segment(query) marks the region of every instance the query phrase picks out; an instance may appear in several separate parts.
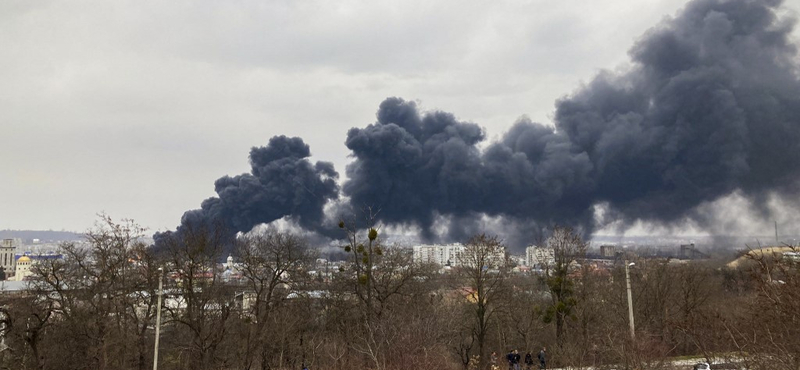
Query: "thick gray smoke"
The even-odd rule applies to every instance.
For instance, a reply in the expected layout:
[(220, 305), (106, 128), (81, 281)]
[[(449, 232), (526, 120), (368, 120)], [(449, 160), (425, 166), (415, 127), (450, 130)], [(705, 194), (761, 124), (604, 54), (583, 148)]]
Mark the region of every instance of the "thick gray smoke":
[(176, 233), (169, 232), (157, 234), (155, 238), (157, 242), (165, 237), (177, 234), (178, 237), (186, 228), (203, 228), (208, 231), (219, 230), (225, 234), (224, 238), (231, 241), (236, 232), (248, 232), (256, 225), (269, 222), (289, 216), (304, 228), (324, 234), (330, 234), (322, 225), (324, 216), (323, 208), (328, 201), (338, 198), (339, 188), (336, 182), (338, 174), (330, 162), (317, 162), (313, 164), (306, 158), (310, 156), (309, 146), (299, 138), (289, 138), (285, 136), (277, 136), (270, 139), (268, 146), (251, 148), (250, 161), (253, 172), (231, 177), (225, 176), (215, 181), (215, 190), (218, 196), (209, 198), (202, 202), (200, 209), (185, 212)]
[(475, 146), (485, 137), (476, 124), (458, 122), (452, 115), (440, 112), (420, 114), (413, 103), (390, 97), (380, 105), (377, 122), (363, 129), (350, 129), (346, 143), (357, 159), (347, 170), (349, 181), (342, 187), (353, 203), (379, 206), (384, 222), (417, 225), (429, 236), (436, 215), (452, 216), (450, 236), (461, 236), (461, 225), (482, 215), (503, 216), (532, 229), (554, 223), (578, 225), (591, 232), (593, 205), (604, 204), (617, 218), (668, 223), (692, 216), (697, 206), (740, 190), (749, 197), (763, 197), (771, 193), (795, 192), (800, 175), (800, 88), (795, 46), (788, 40), (794, 23), (778, 19), (774, 11), (781, 1), (735, 1), (701, 0), (690, 3), (681, 14), (649, 31), (630, 51), (634, 63), (625, 73), (604, 72), (576, 92), (556, 103), (555, 129), (522, 119), (505, 136), (482, 152)]
[(559, 130), (593, 160), (594, 201), (606, 201), (626, 219), (637, 218), (670, 222), (685, 216), (703, 201), (712, 201), (739, 188), (749, 197), (762, 197), (771, 192), (794, 192), (800, 173), (800, 156), (794, 155), (800, 147), (800, 92), (796, 48), (789, 40), (794, 22), (779, 21), (774, 12), (780, 1), (702, 1), (691, 2), (679, 17), (650, 31), (630, 51), (636, 67), (622, 75), (602, 74), (583, 89), (557, 104), (556, 122)]
[[(446, 112), (420, 112), (414, 103), (391, 97), (380, 104), (375, 124), (350, 130), (345, 141), (353, 156), (342, 191), (353, 210), (365, 206), (380, 210), (377, 217), (385, 224), (417, 227), (428, 240), (442, 236), (435, 226), (443, 219), (450, 220), (445, 239), (460, 239), (475, 231), (473, 226), (488, 215), (515, 225), (519, 235), (507, 236), (512, 240), (529, 240), (540, 228), (556, 223), (578, 226), (588, 233), (594, 228), (594, 207), (602, 204), (613, 217), (624, 222), (643, 220), (666, 224), (687, 218), (703, 218), (697, 207), (735, 192), (755, 200), (796, 194), (800, 178), (800, 82), (796, 47), (789, 38), (795, 22), (776, 16), (779, 0), (694, 0), (677, 16), (648, 31), (631, 49), (632, 65), (623, 72), (602, 72), (590, 82), (556, 103), (555, 128), (521, 119), (499, 141), (480, 147), (486, 133), (475, 123), (461, 122)], [(233, 231), (246, 231), (256, 224), (290, 215), (308, 230), (321, 230), (325, 203), (338, 198), (337, 175), (330, 163), (310, 164), (308, 147), (298, 138), (275, 137), (268, 146), (251, 151), (252, 173), (216, 181), (217, 198), (206, 199), (200, 210), (186, 212), (181, 223), (221, 221)]]
[(350, 129), (346, 143), (357, 159), (347, 167), (348, 180), (342, 188), (355, 206), (368, 205), (380, 210), (379, 216), (383, 222), (421, 227), (424, 237), (434, 238), (432, 227), (438, 215), (450, 217), (448, 239), (459, 239), (475, 231), (476, 220), (484, 215), (500, 216), (527, 221), (520, 224), (545, 224), (549, 222), (586, 224), (591, 217), (593, 184), (592, 171), (593, 165), (588, 155), (573, 145), (565, 135), (556, 134), (552, 128), (526, 121), (519, 121), (500, 142), (492, 144), (483, 152), (476, 147), (485, 137), (478, 125), (457, 121), (452, 114), (440, 112), (420, 114), (414, 103), (391, 97), (381, 104), (377, 122), (362, 129)]

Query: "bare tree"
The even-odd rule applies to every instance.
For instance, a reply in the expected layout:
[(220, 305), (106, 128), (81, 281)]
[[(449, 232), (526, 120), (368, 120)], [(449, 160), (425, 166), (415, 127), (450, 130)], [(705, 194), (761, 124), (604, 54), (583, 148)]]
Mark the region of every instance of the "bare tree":
[(168, 269), (174, 277), (174, 284), (168, 284), (169, 297), (175, 303), (164, 306), (167, 310), (167, 318), (165, 325), (175, 327), (175, 335), (167, 338), (172, 340), (178, 351), (177, 355), (184, 368), (197, 369), (213, 368), (223, 361), (219, 356), (218, 349), (226, 338), (228, 327), (227, 322), (231, 315), (233, 298), (230, 290), (225, 288), (216, 265), (221, 259), (223, 244), (221, 227), (210, 228), (202, 225), (184, 225), (181, 235), (169, 235), (165, 240)]
[[(146, 331), (154, 310), (153, 296), (155, 268), (151, 257), (141, 241), (144, 230), (129, 219), (117, 224), (107, 215), (101, 215), (94, 229), (85, 233), (86, 243), (66, 243), (59, 246), (64, 258), (45, 260), (32, 265), (31, 292), (39, 298), (40, 313), (35, 313), (30, 317), (26, 339), (34, 352), (38, 352), (38, 334), (51, 322), (54, 314), (58, 316), (57, 326), (66, 330), (61, 333), (72, 337), (62, 344), (72, 349), (69, 354), (97, 369), (114, 368), (145, 368), (148, 349)], [(63, 361), (62, 357), (54, 361)]]
[(370, 226), (364, 231), (359, 230), (355, 222), (347, 223), (342, 221), (339, 225), (347, 234), (347, 243), (344, 247), (345, 252), (351, 255), (350, 266), (342, 271), (340, 282), (347, 286), (347, 290), (358, 299), (359, 306), (356, 310), (356, 326), (350, 335), (353, 339), (350, 343), (350, 349), (364, 357), (375, 369), (385, 369), (388, 365), (388, 354), (402, 339), (400, 335), (404, 328), (400, 313), (404, 304), (408, 304), (408, 298), (420, 292), (414, 278), (422, 277), (425, 267), (413, 263), (410, 251), (399, 246), (385, 247), (379, 236), (378, 228), (374, 226), (374, 216), (370, 211), (365, 223)]
[(250, 308), (245, 314), (253, 319), (247, 331), (244, 368), (250, 369), (256, 358), (260, 356), (262, 368), (268, 368), (270, 334), (268, 326), (273, 324), (272, 314), (279, 309), (288, 298), (290, 292), (300, 287), (306, 280), (305, 268), (311, 264), (315, 255), (308, 247), (305, 241), (294, 235), (274, 232), (266, 233), (250, 233), (237, 240), (237, 251), (241, 259), (241, 271), (247, 289), (243, 293), (243, 300), (249, 302)]
[[(477, 358), (483, 363), (487, 357), (487, 336), (492, 325), (499, 308), (505, 304), (503, 297), (507, 272), (507, 261), (505, 255), (505, 248), (498, 237), (480, 234), (472, 237), (468, 240), (461, 255), (457, 257), (458, 261), (458, 273), (460, 277), (461, 289), (468, 301), (471, 313), (469, 320), (472, 324), (470, 331), (477, 347)], [(471, 344), (464, 348), (464, 342), (462, 341), (459, 352), (461, 352), (462, 361), (467, 364), (471, 361), (470, 350)]]
[(747, 346), (749, 350), (748, 360), (751, 368), (760, 369), (778, 369), (795, 370), (800, 368), (800, 332), (797, 323), (800, 318), (800, 263), (796, 257), (800, 249), (795, 246), (787, 246), (781, 251), (767, 249), (749, 252), (746, 257), (751, 263), (751, 278), (754, 282), (755, 296), (749, 303), (747, 325), (731, 332), (731, 336), (737, 343), (737, 347)]
[(5, 368), (44, 369), (47, 362), (44, 353), (51, 354), (45, 349), (47, 341), (53, 338), (53, 334), (51, 330), (57, 310), (53, 305), (52, 301), (40, 299), (37, 295), (27, 293), (17, 297), (5, 297), (0, 304), (0, 310), (3, 314), (2, 333), (6, 347), (0, 350), (0, 357)]

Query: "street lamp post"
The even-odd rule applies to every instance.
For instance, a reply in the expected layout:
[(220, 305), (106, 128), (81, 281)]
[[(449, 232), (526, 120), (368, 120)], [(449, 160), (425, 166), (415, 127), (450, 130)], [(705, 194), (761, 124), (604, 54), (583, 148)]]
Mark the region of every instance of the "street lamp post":
[(160, 339), (161, 313), (162, 300), (163, 290), (163, 268), (158, 268), (159, 278), (159, 285), (157, 305), (157, 313), (155, 331), (154, 357), (153, 360), (153, 370), (157, 370), (158, 364), (159, 338)]
[(631, 340), (635, 340), (635, 330), (633, 309), (632, 302), (632, 293), (629, 272), (629, 267), (635, 265), (635, 263), (629, 263), (626, 259), (625, 264), (625, 274), (627, 290), (627, 298), (629, 319), (629, 323)]

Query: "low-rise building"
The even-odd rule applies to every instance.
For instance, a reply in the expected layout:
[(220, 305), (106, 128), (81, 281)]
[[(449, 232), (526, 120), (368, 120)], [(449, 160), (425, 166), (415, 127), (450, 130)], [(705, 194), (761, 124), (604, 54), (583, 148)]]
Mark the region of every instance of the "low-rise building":
[(600, 257), (607, 258), (612, 258), (616, 256), (617, 250), (616, 246), (612, 245), (601, 245), (600, 248)]
[(23, 281), (27, 278), (32, 275), (32, 267), (36, 264), (44, 261), (63, 258), (64, 257), (60, 254), (51, 253), (38, 255), (30, 254), (16, 255), (15, 262), (14, 277), (9, 280), (18, 281)]
[(684, 244), (680, 245), (679, 253), (678, 258), (683, 260), (686, 259), (707, 259), (711, 257), (700, 251), (696, 248), (694, 243), (689, 244)]
[(14, 277), (15, 281), (22, 281), (31, 274), (30, 269), (32, 261), (27, 255), (21, 255), (16, 261), (16, 265)]

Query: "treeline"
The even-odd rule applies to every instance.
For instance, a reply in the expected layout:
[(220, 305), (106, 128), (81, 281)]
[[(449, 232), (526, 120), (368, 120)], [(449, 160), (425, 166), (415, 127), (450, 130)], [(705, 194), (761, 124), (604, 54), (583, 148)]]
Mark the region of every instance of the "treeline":
[(207, 229), (186, 229), (179, 238), (172, 236), (158, 252), (140, 242), (143, 230), (130, 221), (116, 223), (105, 217), (99, 227), (87, 233), (88, 244), (62, 244), (63, 260), (50, 260), (35, 264), (27, 292), (2, 296), (0, 366), (5, 369), (150, 369), (153, 365), (159, 279), (164, 281), (158, 369), (389, 369), (489, 369), (492, 352), (497, 352), (501, 363), (509, 350), (535, 353), (547, 346), (548, 367), (668, 368), (670, 357), (693, 356), (735, 363), (748, 368), (800, 369), (800, 283), (797, 263), (768, 255), (752, 254), (748, 265), (733, 270), (707, 262), (676, 264), (663, 260), (638, 260), (630, 271), (636, 329), (634, 340), (629, 331), (624, 264), (602, 270), (584, 260), (587, 244), (571, 228), (555, 227), (547, 242), (555, 251), (555, 262), (542, 274), (512, 274), (500, 238), (479, 233), (467, 242), (461, 265), (444, 274), (436, 266), (414, 264), (407, 249), (382, 245), (378, 230), (341, 223), (349, 262), (329, 276), (313, 274), (316, 255), (303, 239), (287, 233), (250, 234), (237, 240), (236, 255), (239, 266), (236, 278), (217, 266), (224, 260), (222, 237)]

